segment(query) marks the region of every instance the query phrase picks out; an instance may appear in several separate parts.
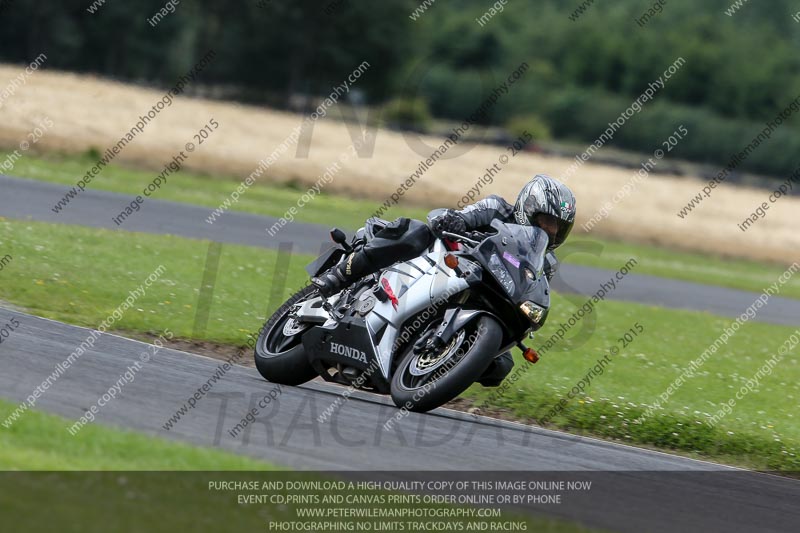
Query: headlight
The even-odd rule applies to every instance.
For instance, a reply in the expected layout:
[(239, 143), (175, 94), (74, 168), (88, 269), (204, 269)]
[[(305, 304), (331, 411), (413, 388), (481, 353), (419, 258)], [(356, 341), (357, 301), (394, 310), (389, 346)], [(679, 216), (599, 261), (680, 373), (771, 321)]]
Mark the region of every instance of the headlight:
[(533, 324), (539, 324), (545, 314), (545, 309), (529, 301), (527, 301), (520, 305), (520, 310), (524, 313)]
[(489, 266), (492, 273), (510, 296), (513, 296), (515, 289), (515, 285), (511, 275), (495, 253), (491, 255), (489, 262)]

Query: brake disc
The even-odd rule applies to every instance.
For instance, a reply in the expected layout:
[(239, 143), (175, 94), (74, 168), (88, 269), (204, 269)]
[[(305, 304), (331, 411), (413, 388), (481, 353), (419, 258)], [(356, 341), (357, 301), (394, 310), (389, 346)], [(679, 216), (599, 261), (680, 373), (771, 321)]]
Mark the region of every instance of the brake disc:
[(286, 337), (291, 337), (298, 334), (308, 327), (291, 316), (284, 325), (283, 330), (283, 335)]
[(449, 344), (437, 352), (431, 353), (427, 351), (414, 357), (409, 366), (409, 372), (415, 376), (419, 376), (427, 374), (435, 370), (439, 367), (449, 358), (456, 353), (463, 343), (466, 335), (465, 331), (462, 328)]

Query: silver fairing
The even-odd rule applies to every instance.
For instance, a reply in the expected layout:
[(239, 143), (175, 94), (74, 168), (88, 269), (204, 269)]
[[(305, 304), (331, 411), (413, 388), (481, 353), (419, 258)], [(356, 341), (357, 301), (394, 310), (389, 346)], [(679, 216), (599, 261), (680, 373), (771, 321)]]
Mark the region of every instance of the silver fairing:
[[(378, 301), (373, 309), (364, 317), (368, 331), (383, 377), (388, 380), (395, 348), (405, 339), (398, 339), (403, 325), (410, 317), (427, 310), (427, 321), (446, 305), (450, 298), (468, 288), (468, 283), (451, 269), (444, 265), (443, 256), (447, 253), (442, 242), (436, 240), (431, 252), (406, 262), (398, 263), (382, 271), (379, 283), (383, 284), (385, 279), (397, 299), (396, 307), (390, 298), (383, 302)], [(298, 304), (296, 314), (301, 321), (313, 322), (319, 325), (331, 325), (334, 321), (321, 306), (319, 297)]]
[[(468, 288), (468, 283), (451, 269), (444, 265), (443, 256), (447, 253), (442, 242), (437, 239), (431, 252), (409, 261), (397, 264), (382, 271), (380, 284), (385, 279), (398, 299), (397, 308), (390, 300), (379, 302), (365, 318), (370, 336), (376, 342), (375, 349), (382, 374), (388, 379), (395, 348), (404, 339), (398, 339), (402, 326), (410, 317), (427, 310), (428, 320), (447, 304), (450, 298)], [(380, 332), (385, 327), (381, 337), (377, 340), (375, 332)]]

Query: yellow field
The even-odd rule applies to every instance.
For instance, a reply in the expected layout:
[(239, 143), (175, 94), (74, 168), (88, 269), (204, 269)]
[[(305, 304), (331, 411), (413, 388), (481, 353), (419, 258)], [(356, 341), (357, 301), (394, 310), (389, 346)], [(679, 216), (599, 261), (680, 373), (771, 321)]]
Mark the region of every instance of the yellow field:
[[(800, 198), (782, 198), (745, 234), (736, 227), (770, 192), (724, 184), (683, 221), (675, 215), (705, 184), (699, 179), (652, 173), (631, 195), (620, 202), (609, 215), (591, 231), (600, 235), (701, 251), (788, 263), (800, 259), (800, 236), (795, 228)], [(0, 146), (13, 149), (43, 117), (49, 117), (55, 125), (36, 146), (39, 150), (81, 153), (94, 146), (102, 152), (117, 142), (165, 93), (92, 77), (49, 71), (37, 71), (0, 107)], [(256, 107), (180, 96), (119, 154), (118, 161), (156, 169), (166, 164), (212, 116), (221, 125), (211, 138), (190, 156), (187, 169), (244, 178), (302, 122), (303, 116)], [(424, 137), (430, 149), (414, 151), (400, 133), (379, 129), (372, 158), (351, 159), (324, 190), (376, 199), (376, 207), (417, 169), (418, 165), (443, 139)], [(474, 145), (450, 150), (469, 150), (454, 158), (438, 161), (402, 200), (429, 206), (454, 205), (505, 152), (498, 146)], [(268, 171), (261, 181), (315, 183), (324, 169), (347, 152), (352, 140), (345, 125), (334, 118), (339, 114), (335, 110), (332, 115), (316, 122), (308, 158), (296, 158), (293, 146)], [(567, 181), (577, 195), (578, 217), (576, 231), (633, 176), (633, 171), (588, 162)], [(532, 154), (517, 155), (481, 194), (496, 193), (512, 200), (523, 183), (536, 172), (561, 177), (573, 160)], [(0, 90), (23, 71), (18, 67), (0, 66)]]

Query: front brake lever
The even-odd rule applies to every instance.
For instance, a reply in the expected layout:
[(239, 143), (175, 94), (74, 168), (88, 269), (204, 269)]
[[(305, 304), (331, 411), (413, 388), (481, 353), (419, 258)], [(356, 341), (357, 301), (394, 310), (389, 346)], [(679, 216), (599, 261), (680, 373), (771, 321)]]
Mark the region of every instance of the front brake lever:
[(464, 235), (443, 231), (440, 236), (456, 241), (465, 241), (470, 244), (474, 246), (480, 244), (480, 242)]

